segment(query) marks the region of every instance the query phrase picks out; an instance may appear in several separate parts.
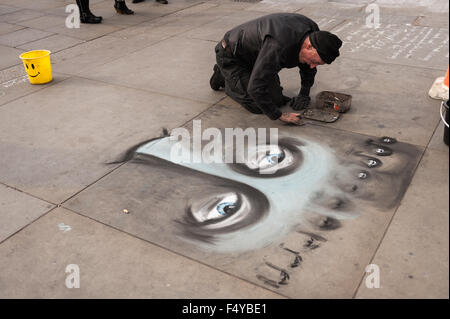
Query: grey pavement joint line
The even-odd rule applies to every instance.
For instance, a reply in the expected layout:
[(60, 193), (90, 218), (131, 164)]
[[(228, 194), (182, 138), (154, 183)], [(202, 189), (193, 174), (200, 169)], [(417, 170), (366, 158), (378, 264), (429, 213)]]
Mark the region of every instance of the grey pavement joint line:
[(52, 205), (59, 205), (48, 200), (44, 199), (40, 197), (27, 192), (16, 187), (12, 186), (0, 181), (0, 185), (2, 185), (6, 187), (14, 190), (27, 195), (29, 196), (45, 202)]
[(111, 225), (105, 223), (101, 221), (85, 215), (82, 213), (66, 207), (62, 206), (62, 208), (80, 216), (88, 219), (105, 226), (119, 232), (127, 235), (151, 245), (155, 246), (166, 251), (194, 262), (202, 265), (209, 268), (232, 277), (248, 283), (252, 285), (263, 289), (269, 291), (274, 294), (278, 295), (287, 299), (292, 299), (292, 298), (284, 295), (259, 284), (252, 282), (247, 279), (237, 276), (224, 270), (219, 269), (201, 261), (192, 258), (192, 257), (185, 255), (156, 243), (150, 241)]
[[(30, 41), (28, 41), (24, 43), (22, 43), (12, 48), (15, 48), (21, 50), (23, 49), (18, 48), (23, 45), (28, 44), (28, 43), (37, 41), (44, 40), (52, 36), (57, 35), (57, 33), (51, 33), (51, 34), (46, 36), (42, 38), (37, 39)], [(35, 29), (33, 28), (27, 28), (30, 29)], [(19, 31), (21, 30), (17, 30), (15, 31)], [(18, 64), (20, 64), (19, 62)]]
[(4, 239), (0, 241), (0, 245), (1, 245), (11, 238), (25, 229), (37, 221), (59, 207), (60, 206), (55, 206), (50, 209), (35, 219), (29, 222), (29, 223), (22, 227), (18, 230)]

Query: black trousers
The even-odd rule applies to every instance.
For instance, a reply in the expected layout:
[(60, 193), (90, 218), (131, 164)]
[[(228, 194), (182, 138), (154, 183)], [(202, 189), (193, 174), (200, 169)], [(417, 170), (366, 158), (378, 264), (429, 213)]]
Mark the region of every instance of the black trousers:
[[(252, 69), (243, 61), (235, 57), (229, 49), (224, 49), (221, 40), (215, 48), (216, 57), (216, 61), (222, 74), (225, 79), (225, 91), (228, 96), (252, 113), (257, 114), (263, 114), (262, 110), (257, 105), (253, 99), (248, 94), (247, 89)], [(280, 80), (278, 74), (270, 81), (269, 92), (275, 105), (279, 107), (283, 106), (286, 102), (282, 93), (283, 88), (280, 85)]]

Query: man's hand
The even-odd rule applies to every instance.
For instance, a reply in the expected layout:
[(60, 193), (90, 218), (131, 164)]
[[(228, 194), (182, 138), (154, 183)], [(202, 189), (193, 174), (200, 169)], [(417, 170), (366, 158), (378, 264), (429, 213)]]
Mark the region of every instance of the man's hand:
[(301, 124), (301, 117), (299, 113), (282, 113), (281, 117), (279, 119), (284, 122), (287, 123), (299, 125)]
[(300, 95), (292, 99), (290, 105), (292, 108), (293, 109), (298, 111), (306, 108), (310, 105), (311, 98), (308, 96), (304, 96)]

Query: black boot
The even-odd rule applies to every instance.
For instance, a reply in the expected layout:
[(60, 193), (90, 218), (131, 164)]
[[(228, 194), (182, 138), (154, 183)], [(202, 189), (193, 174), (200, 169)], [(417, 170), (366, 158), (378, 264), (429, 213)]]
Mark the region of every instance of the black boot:
[(76, 2), (79, 8), (80, 14), (80, 22), (83, 23), (90, 24), (94, 24), (101, 23), (102, 19), (102, 17), (98, 17), (92, 14), (92, 13), (89, 8), (89, 0), (76, 0)]
[(144, 1), (146, 0), (133, 0), (132, 3), (139, 3)]
[(156, 2), (163, 4), (168, 4), (168, 1), (166, 0), (156, 0)]
[(210, 80), (210, 85), (212, 89), (216, 91), (220, 89), (221, 87), (225, 87), (225, 80), (219, 69), (218, 65), (216, 64), (213, 69), (214, 71), (214, 72)]
[(122, 14), (130, 15), (134, 14), (134, 11), (130, 10), (126, 5), (125, 1), (124, 0), (122, 1), (115, 0), (114, 8), (116, 9), (117, 13)]

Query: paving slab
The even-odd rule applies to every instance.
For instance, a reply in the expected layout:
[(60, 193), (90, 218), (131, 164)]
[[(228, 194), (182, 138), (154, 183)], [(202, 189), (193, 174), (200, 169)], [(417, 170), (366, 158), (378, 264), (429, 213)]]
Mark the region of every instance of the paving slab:
[(75, 46), (84, 42), (83, 40), (78, 39), (62, 35), (56, 34), (46, 38), (24, 44), (18, 47), (18, 48), (26, 51), (43, 49), (51, 51), (53, 53)]
[(216, 3), (220, 5), (220, 7), (226, 10), (241, 11), (254, 5), (256, 1), (250, 1), (252, 0), (247, 1), (223, 0), (211, 0), (208, 2), (212, 3)]
[(200, 26), (208, 26), (210, 21), (216, 21), (225, 16), (234, 12), (216, 4), (214, 5), (207, 3), (194, 6), (188, 9), (165, 16), (159, 17), (150, 21), (112, 33), (111, 36), (127, 37), (131, 37), (142, 34), (154, 34), (172, 36), (179, 34), (186, 36), (188, 31)]
[(183, 33), (193, 27), (187, 26), (183, 26), (168, 24), (167, 21), (167, 17), (162, 18), (157, 18), (150, 21), (144, 22), (138, 25), (125, 28), (121, 30), (109, 34), (109, 36), (116, 37), (124, 39), (135, 38), (143, 38), (145, 42), (145, 37), (151, 37), (156, 38), (156, 36), (160, 40), (174, 36), (178, 34)]
[(81, 72), (82, 76), (87, 76), (92, 79), (103, 81), (175, 96), (188, 99), (215, 103), (223, 97), (223, 93), (212, 91), (208, 85), (212, 72), (212, 68), (215, 63), (215, 56), (214, 52), (215, 42), (175, 37), (168, 39), (109, 63)]
[(1, 4), (0, 7), (0, 15), (6, 14), (9, 13), (20, 10), (21, 9), (13, 6), (9, 6)]
[(65, 25), (66, 18), (65, 16), (55, 15), (45, 15), (34, 19), (30, 19), (18, 22), (16, 23), (19, 25), (31, 28), (43, 30), (50, 29), (59, 25)]
[[(352, 103), (350, 111), (342, 115), (337, 122), (324, 125), (359, 133), (378, 136), (387, 135), (393, 136), (402, 141), (423, 146), (427, 145), (439, 120), (439, 102), (429, 98), (427, 92), (434, 80), (443, 72), (430, 69), (415, 68), (399, 65), (377, 63), (354, 60), (344, 54), (330, 65), (319, 66), (314, 85), (311, 91), (312, 105), (315, 105), (315, 96), (322, 91), (332, 91), (352, 95)], [(285, 90), (284, 94), (290, 96), (297, 96), (300, 85), (300, 78), (297, 68), (280, 71), (281, 83)], [(220, 103), (230, 103), (230, 100), (225, 100)]]
[[(267, 12), (253, 11), (246, 10), (233, 13), (191, 30), (182, 35), (194, 39), (200, 39), (213, 41), (217, 41), (221, 40), (226, 32), (237, 26), (250, 20), (258, 18), (267, 14)], [(321, 30), (330, 30), (334, 27), (343, 22), (345, 20), (339, 19), (308, 16), (318, 24)]]
[[(63, 209), (57, 208), (0, 246), (0, 262), (2, 269), (0, 280), (2, 287), (0, 294), (1, 298), (234, 298), (281, 298), (281, 296), (173, 253), (130, 236)], [(74, 263), (79, 267), (80, 287), (70, 289), (65, 286), (67, 275), (66, 266)]]
[(33, 10), (25, 9), (21, 9), (23, 10), (14, 10), (10, 12), (0, 15), (0, 22), (15, 23), (21, 22), (22, 21), (29, 20), (46, 15), (44, 14), (46, 13)]
[(114, 32), (123, 28), (124, 27), (107, 24), (100, 23), (102, 24), (80, 24), (80, 28), (73, 28), (71, 29), (67, 28), (65, 24), (58, 24), (58, 25), (45, 28), (45, 30), (64, 35), (83, 40), (87, 41), (99, 38), (110, 33)]
[(0, 184), (0, 242), (2, 242), (6, 239), (44, 214), (54, 207), (54, 205), (38, 199), (8, 187), (4, 185)]
[(427, 149), (402, 203), (398, 209), (386, 234), (372, 262), (380, 267), (380, 288), (367, 288), (364, 279), (356, 295), (357, 298), (449, 298), (449, 205), (448, 199), (449, 189), (449, 159), (448, 152)]
[(440, 12), (449, 11), (449, 5), (447, 1), (433, 0), (418, 1), (412, 0), (395, 1), (391, 0), (377, 0), (373, 3), (378, 5), (383, 6), (392, 10), (404, 11), (405, 10), (412, 10), (426, 12)]
[[(175, 164), (170, 161), (170, 138), (158, 139), (145, 147), (135, 148), (134, 159), (68, 201), (64, 206), (89, 217), (211, 266), (270, 289), (287, 297), (300, 298), (348, 298), (353, 296), (395, 210), (412, 176), (423, 149), (404, 143), (388, 144), (393, 151), (391, 156), (377, 157), (384, 164), (372, 170), (365, 161), (374, 157), (374, 145), (381, 145), (378, 138), (312, 125), (297, 127), (280, 125), (263, 117), (246, 113), (244, 109), (215, 105), (200, 116), (202, 129), (210, 127), (223, 128), (278, 127), (282, 147), (286, 155), (286, 166), (272, 176), (261, 176), (243, 164)], [(223, 204), (235, 207), (232, 211), (215, 213), (216, 208)], [(366, 181), (357, 177), (364, 171), (371, 177)], [(119, 214), (124, 209), (129, 210), (130, 214)], [(295, 144), (302, 150), (297, 154)]]
[[(2, 3), (16, 7), (28, 9), (39, 10), (45, 11), (45, 10), (57, 7), (68, 4), (73, 3), (72, 1), (68, 0), (41, 0), (37, 1), (21, 0), (2, 0)], [(99, 1), (105, 1), (103, 0), (90, 0), (91, 4)]]
[(441, 28), (449, 29), (449, 21), (448, 14), (446, 13), (439, 14), (437, 13), (432, 13), (434, 14), (425, 15), (421, 15), (415, 20), (414, 25), (425, 26)]
[(29, 79), (22, 64), (16, 66), (0, 71), (0, 77), (1, 81), (0, 86), (0, 107), (16, 99), (32, 93), (49, 87), (64, 80), (68, 78), (68, 76), (63, 74), (52, 72), (53, 78), (52, 82), (48, 83), (44, 85), (33, 85), (29, 83)]
[(448, 44), (449, 38), (448, 29), (441, 28), (425, 27), (411, 25), (383, 24), (378, 28), (370, 28), (365, 25), (350, 20), (332, 30), (336, 34), (342, 39), (343, 43), (341, 50), (341, 55), (351, 58), (368, 60), (383, 63), (399, 64), (413, 66), (417, 66), (445, 70), (449, 59)]
[[(371, 17), (373, 10), (371, 7), (367, 7), (368, 3), (363, 3), (359, 0), (357, 3), (339, 2), (329, 2), (325, 4), (318, 4), (316, 3), (308, 5), (296, 12), (308, 16), (314, 16), (338, 19), (348, 19), (360, 24), (365, 24), (366, 20), (373, 21)], [(422, 11), (418, 10), (410, 11), (400, 10), (394, 10), (390, 8), (382, 7), (378, 6), (379, 18), (379, 22), (381, 25), (388, 24), (412, 24), (417, 18)]]
[(64, 50), (52, 55), (52, 62), (54, 70), (60, 72), (74, 75), (79, 74), (86, 69), (85, 76), (91, 76), (91, 71), (95, 66), (102, 65), (125, 56), (140, 49), (144, 48), (160, 41), (167, 36), (159, 34), (140, 34), (135, 36), (122, 38), (109, 36), (104, 36), (98, 39), (92, 40)]
[(304, 7), (308, 3), (311, 1), (286, 1), (280, 0), (282, 1), (270, 0), (264, 0), (260, 2), (252, 1), (256, 3), (249, 7), (244, 10), (259, 11), (268, 13), (283, 12), (293, 12), (299, 10)]
[(24, 29), (18, 30), (14, 32), (0, 36), (0, 44), (12, 47), (17, 47), (28, 42), (36, 41), (37, 40), (51, 36), (53, 33), (35, 29), (26, 28)]
[(431, 149), (440, 151), (444, 152), (448, 152), (449, 148), (449, 146), (445, 144), (443, 140), (444, 134), (444, 125), (442, 121), (440, 121), (437, 126), (437, 127), (429, 144), (428, 143), (428, 148)]
[[(125, 149), (129, 145), (160, 133), (163, 127), (171, 128), (180, 125), (208, 107), (210, 105), (170, 97), (78, 78), (72, 78), (2, 106), (0, 110), (0, 181), (54, 203), (60, 203), (113, 169), (116, 165), (106, 165), (117, 152)], [(16, 161), (20, 158), (26, 161)]]
[(114, 2), (108, 1), (104, 1), (90, 6), (91, 10), (95, 15), (104, 17), (103, 18), (102, 24), (105, 24), (123, 27), (128, 26), (132, 26), (155, 18), (160, 16), (160, 14), (153, 12), (149, 10), (145, 11), (138, 10), (137, 6), (130, 1), (127, 2), (127, 6), (132, 10), (135, 11), (135, 15), (124, 15), (118, 14), (114, 8)]
[(176, 0), (170, 1), (169, 5), (164, 5), (151, 0), (148, 0), (143, 3), (134, 4), (130, 3), (130, 7), (132, 6), (135, 11), (141, 12), (141, 11), (145, 12), (149, 11), (161, 15), (168, 15), (172, 13), (184, 10), (189, 9), (198, 5), (202, 5), (205, 1), (195, 0)]
[(249, 11), (245, 10), (231, 13), (229, 12), (223, 17), (219, 17), (219, 18), (204, 25), (198, 27), (187, 32), (182, 35), (190, 38), (214, 41), (218, 41), (222, 39), (224, 34), (229, 30), (236, 26), (248, 21), (258, 18), (267, 14), (266, 12), (254, 11)]
[(356, 4), (356, 3), (321, 2), (318, 3), (314, 2), (303, 6), (301, 9), (296, 11), (296, 12), (307, 16), (311, 16), (333, 18), (338, 19), (356, 17), (360, 17), (364, 15), (364, 11), (365, 5), (360, 3)]
[(163, 5), (151, 0), (149, 0), (142, 3), (133, 4), (131, 1), (127, 1), (127, 6), (136, 13), (130, 16), (117, 14), (113, 6), (115, 4), (108, 1), (104, 1), (96, 3), (91, 6), (93, 12), (96, 14), (104, 15), (105, 23), (110, 24), (108, 23), (119, 25), (128, 26), (136, 24), (146, 20), (155, 18), (156, 17), (167, 16), (171, 14), (188, 10), (197, 6), (202, 6), (206, 1), (192, 0), (177, 0), (171, 1), (169, 5)]
[(1, 22), (0, 23), (0, 35), (8, 34), (8, 33), (16, 31), (25, 28), (22, 26), (17, 25)]
[(250, 11), (245, 10), (231, 13), (230, 12), (223, 17), (221, 17), (204, 25), (198, 27), (187, 32), (182, 35), (190, 38), (214, 41), (218, 41), (222, 39), (224, 34), (229, 30), (236, 26), (248, 21), (258, 18), (267, 14), (266, 12)]
[(20, 60), (19, 58), (20, 54), (24, 52), (23, 50), (18, 49), (9, 47), (4, 45), (0, 45), (0, 54), (2, 57), (0, 61), (0, 70), (2, 70), (18, 64), (22, 62)]

